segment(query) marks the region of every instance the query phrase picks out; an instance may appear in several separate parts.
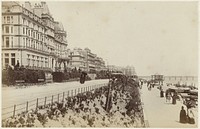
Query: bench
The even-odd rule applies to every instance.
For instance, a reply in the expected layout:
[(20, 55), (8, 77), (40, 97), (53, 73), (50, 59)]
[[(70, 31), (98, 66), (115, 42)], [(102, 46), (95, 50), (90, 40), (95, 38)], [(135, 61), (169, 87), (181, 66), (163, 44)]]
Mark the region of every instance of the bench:
[(15, 80), (16, 86), (20, 86), (15, 88), (22, 88), (23, 84), (24, 86), (25, 80), (16, 80), (16, 82)]
[(24, 83), (26, 81), (22, 80), (17, 80), (14, 82), (19, 83)]
[(44, 82), (44, 79), (38, 79), (38, 82)]

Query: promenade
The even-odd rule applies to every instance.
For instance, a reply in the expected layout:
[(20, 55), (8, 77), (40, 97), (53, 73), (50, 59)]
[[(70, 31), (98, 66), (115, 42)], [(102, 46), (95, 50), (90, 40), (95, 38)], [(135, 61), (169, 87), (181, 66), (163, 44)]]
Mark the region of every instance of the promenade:
[(185, 107), (184, 109), (186, 109), (186, 107), (182, 104), (183, 103), (179, 101), (178, 100), (176, 105), (174, 105), (170, 103), (166, 103), (166, 101), (165, 97), (161, 98), (160, 97), (160, 93), (157, 87), (152, 88), (150, 92), (147, 88), (147, 85), (145, 84), (141, 90), (141, 94), (142, 100), (144, 104), (144, 111), (147, 121), (148, 119), (149, 127), (152, 128), (197, 128), (198, 124), (197, 119), (198, 115), (197, 110), (196, 108), (195, 115), (195, 124), (185, 124), (179, 123), (179, 114), (181, 109), (181, 105)]

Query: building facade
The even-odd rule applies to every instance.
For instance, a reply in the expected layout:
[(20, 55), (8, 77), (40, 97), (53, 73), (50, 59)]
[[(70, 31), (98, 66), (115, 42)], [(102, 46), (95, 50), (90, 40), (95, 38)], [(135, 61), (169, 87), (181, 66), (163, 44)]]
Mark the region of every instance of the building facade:
[(74, 48), (70, 53), (70, 60), (71, 58), (70, 63), (72, 68), (75, 68), (75, 66), (78, 70), (80, 67), (80, 69), (89, 73), (95, 73), (97, 71), (105, 70), (105, 62), (102, 58), (97, 56), (96, 54), (92, 53), (90, 49), (88, 48), (82, 49), (78, 48)]
[(126, 66), (124, 69), (123, 73), (128, 76), (132, 76), (136, 75), (135, 68), (132, 66)]
[(71, 50), (70, 55), (70, 64), (72, 68), (82, 69), (80, 70), (84, 71), (87, 71), (86, 60), (85, 53), (82, 49), (78, 48), (73, 48), (75, 49)]
[(95, 62), (95, 70), (97, 71), (106, 70), (105, 63), (105, 62), (101, 57), (97, 57), (96, 55)]
[(40, 69), (48, 71), (54, 71), (60, 68), (59, 70), (63, 70), (65, 66), (69, 65), (69, 61), (67, 49), (66, 32), (63, 28), (62, 24), (58, 22), (54, 21), (54, 19), (50, 13), (46, 2), (42, 2), (38, 4), (33, 5), (29, 2), (25, 2), (24, 6), (19, 3), (15, 2), (8, 2), (4, 1), (2, 4), (2, 67), (4, 68), (9, 65), (9, 66), (14, 67), (18, 62), (19, 66), (25, 67), (31, 69)]

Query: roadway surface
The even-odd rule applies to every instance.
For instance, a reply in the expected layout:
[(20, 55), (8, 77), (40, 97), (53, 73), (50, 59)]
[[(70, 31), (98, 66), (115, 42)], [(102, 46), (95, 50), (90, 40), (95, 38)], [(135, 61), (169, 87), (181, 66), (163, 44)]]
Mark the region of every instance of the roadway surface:
[[(41, 86), (34, 85), (36, 86), (29, 86), (26, 88), (7, 87), (2, 87), (2, 109), (3, 107), (2, 113), (6, 112), (8, 112), (4, 110), (13, 110), (13, 106), (15, 105), (22, 104), (23, 107), (25, 107), (27, 101), (34, 101), (34, 103), (37, 98), (45, 98), (46, 96), (50, 96), (65, 92), (73, 90), (80, 88), (84, 88), (85, 87), (99, 85), (108, 83), (108, 79), (104, 79), (100, 80), (95, 80), (87, 81), (83, 84), (81, 84), (77, 81), (73, 82), (57, 83), (48, 83), (42, 86), (40, 85)], [(10, 107), (11, 109), (8, 108)]]

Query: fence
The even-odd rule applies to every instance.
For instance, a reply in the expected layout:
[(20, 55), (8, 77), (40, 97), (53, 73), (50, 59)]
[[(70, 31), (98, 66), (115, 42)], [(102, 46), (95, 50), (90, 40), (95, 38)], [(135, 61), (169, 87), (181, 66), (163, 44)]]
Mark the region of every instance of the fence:
[(14, 116), (20, 114), (24, 112), (27, 112), (31, 110), (35, 110), (40, 106), (44, 106), (48, 104), (51, 104), (55, 102), (60, 102), (65, 100), (65, 98), (70, 97), (72, 97), (78, 94), (78, 93), (82, 93), (93, 90), (98, 88), (103, 87), (109, 85), (106, 83), (102, 84), (95, 85), (82, 87), (66, 91), (55, 95), (48, 96), (42, 97), (44, 98), (39, 98), (29, 101), (28, 101), (24, 103), (18, 104), (10, 107), (2, 108), (2, 118), (3, 120), (12, 116)]

